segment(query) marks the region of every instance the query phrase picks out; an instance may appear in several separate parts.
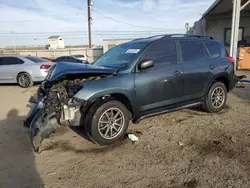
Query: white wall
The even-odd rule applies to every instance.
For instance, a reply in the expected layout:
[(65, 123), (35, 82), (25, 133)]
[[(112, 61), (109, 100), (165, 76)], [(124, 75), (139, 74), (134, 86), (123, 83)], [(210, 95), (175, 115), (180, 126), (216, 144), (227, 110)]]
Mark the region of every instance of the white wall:
[[(60, 37), (58, 38), (54, 38), (48, 39), (48, 44), (50, 44), (49, 50), (50, 49), (57, 49), (57, 48), (61, 49), (65, 48), (64, 39)], [(61, 39), (63, 40), (60, 40)]]
[(91, 49), (83, 48), (69, 48), (71, 49), (66, 49), (48, 50), (18, 50), (14, 51), (12, 50), (1, 50), (0, 52), (0, 56), (3, 55), (11, 55), (15, 54), (24, 55), (28, 55), (42, 57), (56, 58), (62, 56), (75, 55), (82, 54), (86, 54), (88, 57), (89, 62), (91, 63), (98, 59), (103, 53), (103, 48), (95, 48)]
[(58, 44), (58, 40), (54, 38), (52, 39), (48, 39), (48, 44), (51, 46), (48, 48), (52, 49), (56, 49)]
[(65, 48), (64, 39), (62, 37), (60, 41), (60, 38), (58, 38), (58, 46), (57, 47), (61, 49), (64, 48)]

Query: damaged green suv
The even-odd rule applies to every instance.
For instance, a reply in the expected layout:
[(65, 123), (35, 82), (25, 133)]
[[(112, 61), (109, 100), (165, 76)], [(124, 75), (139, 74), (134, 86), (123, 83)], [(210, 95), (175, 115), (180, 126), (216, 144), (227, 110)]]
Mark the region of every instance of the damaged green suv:
[(80, 126), (84, 127), (84, 131), (87, 139), (92, 141), (101, 145), (109, 145), (123, 138), (129, 125), (130, 119), (133, 123), (137, 123), (142, 119), (157, 115), (195, 106), (202, 106), (206, 111), (214, 113), (221, 111), (226, 104), (227, 94), (236, 85), (236, 78), (233, 67), (234, 62), (233, 59), (227, 56), (224, 45), (210, 37), (186, 35), (164, 35), (134, 40), (114, 47), (92, 64), (74, 64), (65, 62), (61, 62), (51, 67), (45, 80), (40, 86), (37, 91), (37, 98), (31, 97), (29, 101), (32, 105), (31, 109), (25, 120), (25, 125), (30, 127), (32, 144), (37, 152), (42, 140), (46, 138), (60, 126)]

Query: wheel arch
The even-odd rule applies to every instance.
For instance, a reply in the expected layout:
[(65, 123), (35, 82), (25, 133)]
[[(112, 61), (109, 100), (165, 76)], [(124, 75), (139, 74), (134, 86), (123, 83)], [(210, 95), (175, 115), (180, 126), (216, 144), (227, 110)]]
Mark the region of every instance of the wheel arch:
[(18, 80), (17, 79), (20, 74), (25, 73), (29, 75), (31, 79), (32, 82), (33, 80), (33, 79), (30, 73), (26, 71), (20, 71), (16, 76), (15, 81), (16, 79), (17, 84), (18, 82)]
[(131, 118), (134, 116), (134, 111), (133, 106), (132, 106), (130, 101), (128, 97), (125, 95), (121, 93), (114, 93), (110, 95), (111, 97), (120, 102), (124, 105), (125, 105), (128, 110), (131, 114), (132, 117)]
[(227, 91), (229, 91), (230, 82), (229, 80), (229, 76), (227, 74), (221, 73), (223, 74), (219, 74), (214, 77), (211, 80), (206, 90), (205, 95), (208, 95), (206, 94), (210, 91), (209, 90), (213, 84), (213, 83), (217, 82), (221, 82), (225, 84)]
[(84, 110), (86, 111), (83, 113), (87, 114), (88, 113), (90, 108), (97, 103), (101, 102), (102, 103), (101, 101), (103, 101), (103, 103), (113, 100), (116, 100), (120, 102), (127, 108), (130, 113), (131, 118), (135, 117), (134, 116), (135, 110), (134, 110), (132, 105), (129, 99), (125, 94), (121, 93), (111, 93), (113, 94), (108, 94), (101, 96), (100, 96), (96, 98), (92, 98), (90, 103)]

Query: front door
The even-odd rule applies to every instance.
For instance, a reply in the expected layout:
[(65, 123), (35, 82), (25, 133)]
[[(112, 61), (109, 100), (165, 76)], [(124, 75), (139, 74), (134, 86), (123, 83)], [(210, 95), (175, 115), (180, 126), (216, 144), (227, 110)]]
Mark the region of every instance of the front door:
[(163, 41), (155, 44), (148, 49), (145, 54), (142, 58), (143, 61), (148, 59), (153, 60), (155, 66), (147, 70), (136, 73), (135, 78), (135, 84), (137, 104), (139, 105), (139, 110), (140, 114), (145, 114), (153, 111), (157, 111), (163, 109), (172, 104), (176, 103), (180, 97), (183, 90), (183, 82), (181, 78), (182, 70), (181, 66), (178, 62), (177, 50), (175, 41)]

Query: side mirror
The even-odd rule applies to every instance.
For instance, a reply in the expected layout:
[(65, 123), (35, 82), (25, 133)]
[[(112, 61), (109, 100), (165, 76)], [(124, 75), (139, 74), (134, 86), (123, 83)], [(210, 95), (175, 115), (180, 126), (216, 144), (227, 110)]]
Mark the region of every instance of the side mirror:
[(144, 60), (140, 62), (138, 68), (140, 70), (144, 70), (154, 67), (154, 65), (153, 60)]

